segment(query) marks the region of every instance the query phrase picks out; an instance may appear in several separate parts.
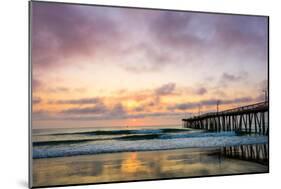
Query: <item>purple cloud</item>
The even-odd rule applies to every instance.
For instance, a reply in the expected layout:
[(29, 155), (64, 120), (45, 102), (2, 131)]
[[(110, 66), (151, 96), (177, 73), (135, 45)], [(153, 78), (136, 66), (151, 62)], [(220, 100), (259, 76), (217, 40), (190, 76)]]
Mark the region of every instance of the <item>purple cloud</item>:
[(224, 81), (238, 81), (242, 79), (244, 77), (240, 76), (236, 76), (228, 73), (223, 73), (222, 77), (220, 78)]
[(103, 14), (99, 14), (103, 11), (109, 11), (109, 9), (101, 7), (75, 6), (67, 4), (42, 3), (38, 2), (33, 2), (32, 7), (32, 61), (36, 68), (47, 68), (53, 66), (58, 66), (64, 62), (67, 58), (78, 56), (90, 56), (105, 48), (108, 50), (116, 48), (114, 45), (118, 45), (117, 41), (120, 35), (116, 29), (116, 23), (114, 22)]
[[(227, 60), (231, 57), (243, 57), (242, 63), (248, 61), (247, 57), (262, 62), (267, 61), (267, 17), (262, 17), (207, 14), (188, 12), (154, 11), (150, 10), (87, 6), (33, 2), (32, 37), (32, 61), (38, 69), (45, 67), (56, 66), (67, 64), (67, 59), (72, 59), (76, 57), (93, 56), (101, 52), (106, 54), (115, 55), (124, 69), (134, 72), (139, 72), (155, 71), (161, 69), (166, 65), (183, 63), (188, 65), (196, 59), (197, 64), (204, 64), (205, 60), (210, 59)], [(140, 55), (142, 64), (138, 61), (126, 60), (131, 55)]]
[(33, 96), (32, 101), (33, 106), (34, 104), (38, 104), (42, 102), (42, 99), (39, 97), (34, 97)]
[(155, 93), (160, 96), (162, 95), (166, 95), (170, 94), (175, 90), (176, 84), (174, 83), (167, 83), (160, 87), (155, 90)]
[(263, 63), (267, 61), (267, 17), (262, 17), (242, 16), (226, 15), (208, 14), (185, 12), (164, 12), (161, 14), (150, 25), (151, 34), (162, 50), (166, 48), (181, 55), (185, 61), (184, 63), (188, 64), (195, 60), (199, 64), (203, 64), (209, 60), (219, 60), (222, 62), (216, 62), (219, 64), (223, 63), (228, 64), (227, 60), (230, 60), (234, 57), (240, 60), (236, 64), (242, 64), (245, 62), (251, 62), (254, 60), (259, 63)]
[(107, 107), (103, 104), (100, 103), (90, 107), (80, 108), (71, 108), (63, 111), (62, 113), (67, 114), (74, 114), (78, 115), (89, 114), (103, 114), (107, 112), (108, 111)]
[(82, 99), (78, 99), (62, 100), (51, 101), (48, 103), (55, 104), (81, 104), (79, 105), (86, 104), (95, 104), (102, 103), (102, 100), (99, 98), (80, 98)]
[(207, 89), (203, 87), (200, 88), (196, 90), (196, 94), (201, 95), (203, 95), (207, 93)]
[(43, 87), (43, 85), (41, 81), (37, 79), (33, 78), (32, 79), (32, 90), (35, 91), (36, 91)]
[[(168, 107), (168, 110), (186, 110), (193, 109), (200, 106), (213, 106), (217, 105), (218, 101), (218, 99), (209, 99), (207, 100), (202, 100), (198, 102), (191, 102), (181, 103), (171, 106)], [(253, 100), (256, 100), (251, 97), (240, 97), (242, 98), (237, 98), (226, 100), (219, 100), (219, 104), (223, 105), (232, 104), (249, 103), (255, 101)]]
[(119, 103), (115, 105), (111, 111), (110, 109), (109, 115), (115, 117), (123, 116), (123, 115), (127, 114), (127, 113), (122, 104)]

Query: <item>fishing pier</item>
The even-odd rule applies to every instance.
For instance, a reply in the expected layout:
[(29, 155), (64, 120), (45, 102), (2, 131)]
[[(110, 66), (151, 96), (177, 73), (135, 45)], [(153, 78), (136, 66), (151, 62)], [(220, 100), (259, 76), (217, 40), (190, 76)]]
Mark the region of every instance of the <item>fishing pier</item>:
[(268, 101), (258, 103), (239, 107), (222, 111), (212, 112), (188, 118), (182, 120), (183, 127), (186, 128), (201, 129), (211, 131), (235, 131), (242, 132), (255, 133), (264, 135), (268, 135), (269, 130), (269, 126), (268, 122), (269, 118), (269, 106)]

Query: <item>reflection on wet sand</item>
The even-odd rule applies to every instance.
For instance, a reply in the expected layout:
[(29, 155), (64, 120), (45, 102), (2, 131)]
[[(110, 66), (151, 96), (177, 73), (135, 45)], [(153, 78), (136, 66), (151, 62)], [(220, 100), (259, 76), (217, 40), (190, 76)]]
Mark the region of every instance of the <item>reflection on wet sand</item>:
[[(106, 154), (80, 156), (57, 158), (35, 159), (33, 168), (34, 178), (34, 186), (60, 185), (64, 185), (82, 183), (95, 183), (121, 181), (126, 181), (150, 179), (169, 178), (199, 176), (229, 174), (261, 172), (268, 172), (268, 165), (247, 161), (239, 159), (235, 159), (236, 156), (231, 157), (229, 149), (223, 148), (225, 149), (191, 149), (171, 150), (159, 151), (137, 152), (133, 152)], [(242, 153), (236, 150), (236, 155)]]
[(238, 159), (243, 160), (251, 161), (261, 163), (267, 165), (269, 164), (269, 145), (267, 144), (261, 144), (259, 145), (246, 145), (236, 146), (224, 147), (222, 150), (221, 154), (226, 157)]

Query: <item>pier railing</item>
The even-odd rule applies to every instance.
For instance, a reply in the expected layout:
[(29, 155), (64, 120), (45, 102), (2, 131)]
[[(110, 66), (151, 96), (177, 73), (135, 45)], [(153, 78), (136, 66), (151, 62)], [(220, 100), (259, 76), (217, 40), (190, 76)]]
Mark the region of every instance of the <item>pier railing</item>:
[(262, 102), (239, 107), (218, 112), (211, 112), (196, 116), (185, 119), (182, 119), (183, 127), (187, 128), (204, 129), (214, 131), (240, 131), (253, 132), (263, 134), (268, 134), (268, 114), (269, 108), (268, 101), (264, 101), (266, 102)]

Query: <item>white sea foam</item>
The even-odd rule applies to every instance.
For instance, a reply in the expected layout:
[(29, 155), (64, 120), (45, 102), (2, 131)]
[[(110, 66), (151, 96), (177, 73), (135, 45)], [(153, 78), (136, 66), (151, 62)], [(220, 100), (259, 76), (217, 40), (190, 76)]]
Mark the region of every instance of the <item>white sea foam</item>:
[(144, 140), (110, 140), (104, 141), (88, 142), (80, 144), (63, 145), (59, 145), (39, 147), (33, 147), (33, 158), (41, 158), (58, 157), (80, 155), (92, 154), (107, 153), (120, 152), (139, 151), (162, 150), (174, 149), (187, 148), (195, 148), (214, 147), (233, 146), (251, 144), (263, 144), (268, 142), (268, 136), (237, 136), (232, 132), (225, 132), (221, 133), (201, 133), (201, 135), (192, 136), (190, 133), (189, 136), (184, 137), (183, 134), (174, 134), (174, 136), (168, 135), (163, 135), (164, 139)]
[(160, 133), (158, 134), (162, 133), (162, 130), (161, 129), (145, 129), (141, 130), (131, 130), (130, 133), (133, 134), (157, 134)]

